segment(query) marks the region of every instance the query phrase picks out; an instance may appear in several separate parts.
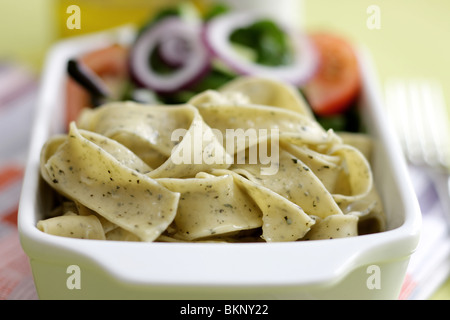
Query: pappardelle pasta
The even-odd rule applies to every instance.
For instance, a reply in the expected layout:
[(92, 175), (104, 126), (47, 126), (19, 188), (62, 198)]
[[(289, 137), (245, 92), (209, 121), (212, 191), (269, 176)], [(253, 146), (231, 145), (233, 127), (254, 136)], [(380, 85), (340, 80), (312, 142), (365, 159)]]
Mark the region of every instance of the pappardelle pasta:
[(371, 139), (363, 134), (342, 134), (323, 129), (315, 119), (308, 106), (296, 89), (286, 84), (263, 78), (242, 77), (217, 90), (209, 90), (199, 94), (183, 105), (145, 105), (132, 102), (116, 102), (85, 110), (77, 122), (71, 122), (69, 133), (52, 136), (42, 148), (40, 168), (42, 177), (60, 198), (58, 204), (49, 216), (38, 222), (37, 227), (44, 232), (55, 235), (77, 238), (127, 241), (210, 242), (273, 242), (326, 239), (356, 236), (385, 230), (385, 217), (383, 207), (374, 184), (370, 163)]

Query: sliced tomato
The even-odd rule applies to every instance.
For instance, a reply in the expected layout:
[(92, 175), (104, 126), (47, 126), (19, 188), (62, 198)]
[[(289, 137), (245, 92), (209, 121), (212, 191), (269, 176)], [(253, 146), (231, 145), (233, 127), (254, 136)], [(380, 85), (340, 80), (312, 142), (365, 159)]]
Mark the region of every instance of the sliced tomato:
[(328, 116), (338, 114), (347, 110), (360, 91), (361, 81), (357, 58), (354, 49), (347, 40), (330, 33), (315, 33), (310, 36), (318, 51), (320, 58), (319, 68), (314, 76), (304, 87), (304, 93), (313, 110), (317, 115), (324, 116)]
[[(86, 66), (90, 68), (95, 73), (100, 76), (113, 91), (119, 82), (124, 81), (128, 78), (128, 68), (127, 63), (128, 49), (119, 45), (113, 45), (91, 52), (90, 52), (80, 58)], [(88, 107), (92, 107), (90, 94), (86, 90), (73, 80), (69, 78), (66, 87), (66, 125), (77, 119), (82, 109)]]

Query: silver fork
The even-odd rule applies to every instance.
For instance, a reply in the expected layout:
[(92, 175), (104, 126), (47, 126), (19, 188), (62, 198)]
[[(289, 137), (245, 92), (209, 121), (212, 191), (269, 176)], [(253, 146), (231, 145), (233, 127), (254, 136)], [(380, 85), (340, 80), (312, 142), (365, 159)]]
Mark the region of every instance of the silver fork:
[(440, 199), (450, 222), (450, 120), (440, 82), (430, 79), (405, 79), (395, 78), (386, 80), (385, 94), (386, 110), (394, 126), (405, 154), (410, 163), (419, 166), (424, 166), (428, 171), (435, 184)]

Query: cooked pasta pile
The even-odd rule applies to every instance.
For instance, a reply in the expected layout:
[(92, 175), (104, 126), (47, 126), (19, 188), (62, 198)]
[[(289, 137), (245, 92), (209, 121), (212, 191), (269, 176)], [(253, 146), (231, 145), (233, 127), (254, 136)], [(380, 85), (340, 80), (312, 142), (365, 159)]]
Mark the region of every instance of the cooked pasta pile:
[(109, 103), (94, 109), (86, 109), (77, 122), (71, 123), (69, 132), (51, 137), (43, 147), (41, 155), (41, 175), (60, 197), (60, 203), (50, 216), (38, 222), (38, 229), (50, 234), (77, 238), (150, 242), (157, 241), (224, 241), (228, 242), (261, 241), (272, 242), (339, 238), (383, 231), (385, 227), (384, 211), (373, 182), (371, 167), (368, 160), (371, 147), (369, 137), (351, 134), (341, 135), (321, 127), (296, 89), (282, 83), (260, 78), (243, 77), (231, 82), (217, 91), (209, 90), (194, 97), (184, 105), (152, 106), (129, 102)]

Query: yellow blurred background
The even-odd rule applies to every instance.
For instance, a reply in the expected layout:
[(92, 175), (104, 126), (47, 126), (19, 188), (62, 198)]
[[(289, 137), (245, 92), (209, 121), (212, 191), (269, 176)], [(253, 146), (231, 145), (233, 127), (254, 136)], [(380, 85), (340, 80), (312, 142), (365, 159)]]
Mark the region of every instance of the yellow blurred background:
[[(407, 0), (304, 0), (298, 13), (301, 26), (308, 30), (327, 29), (344, 35), (354, 42), (366, 45), (373, 56), (381, 84), (389, 77), (424, 77), (437, 79), (443, 85), (446, 102), (450, 100), (450, 0), (431, 0), (427, 1)], [(132, 22), (143, 23), (152, 13), (164, 6), (170, 5), (178, 0), (0, 0), (0, 62), (6, 60), (26, 64), (38, 74), (42, 68), (45, 55), (50, 46), (61, 38), (74, 36)], [(68, 28), (66, 24), (71, 14), (66, 11), (70, 5), (78, 5), (81, 10), (80, 30)], [(436, 298), (450, 298), (450, 282), (433, 297)], [(377, 24), (372, 20), (374, 12), (370, 8), (378, 10)], [(204, 5), (206, 0), (194, 0), (197, 4)]]

